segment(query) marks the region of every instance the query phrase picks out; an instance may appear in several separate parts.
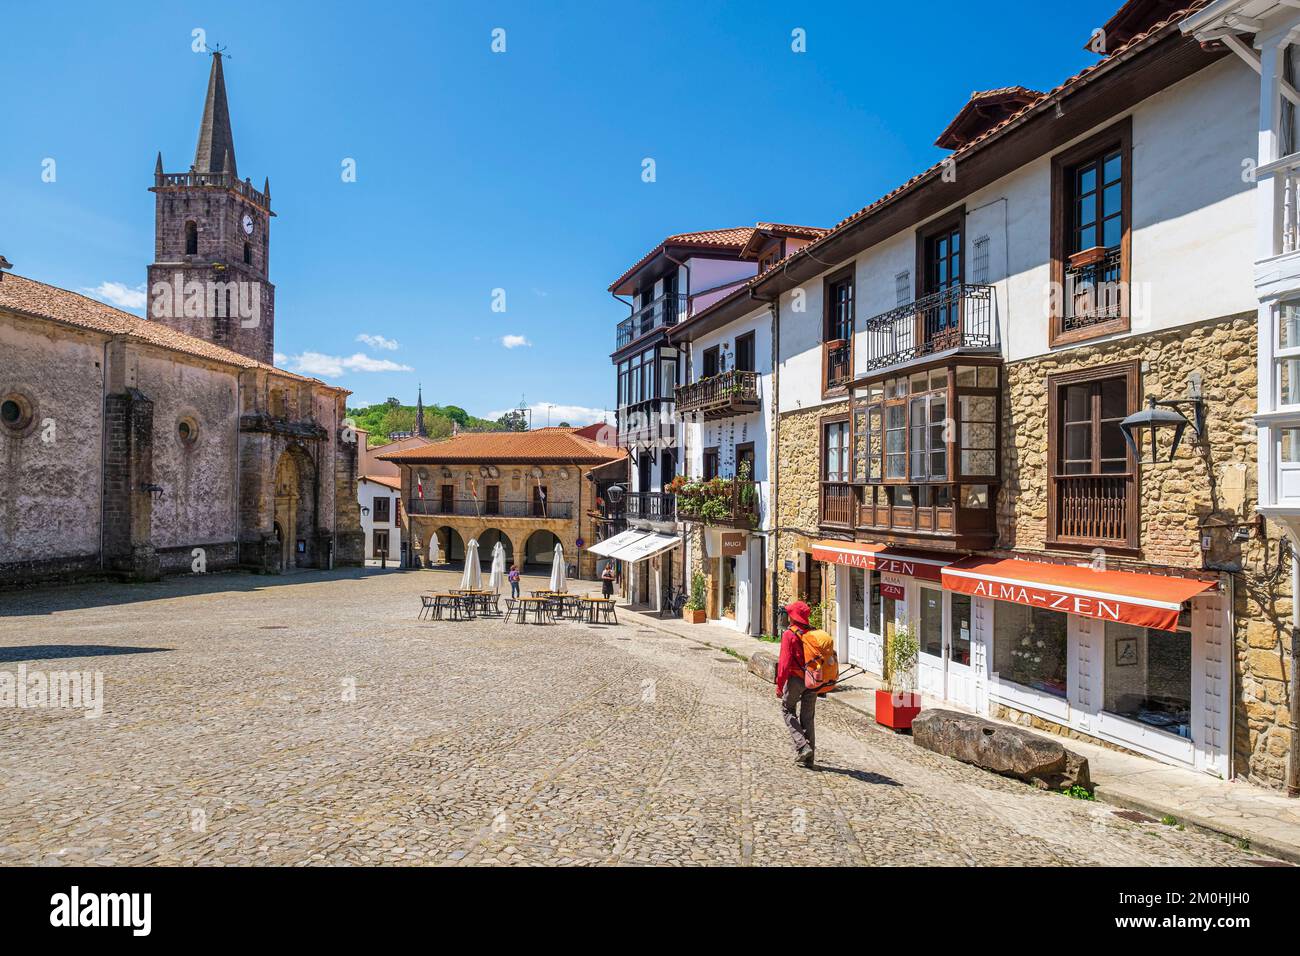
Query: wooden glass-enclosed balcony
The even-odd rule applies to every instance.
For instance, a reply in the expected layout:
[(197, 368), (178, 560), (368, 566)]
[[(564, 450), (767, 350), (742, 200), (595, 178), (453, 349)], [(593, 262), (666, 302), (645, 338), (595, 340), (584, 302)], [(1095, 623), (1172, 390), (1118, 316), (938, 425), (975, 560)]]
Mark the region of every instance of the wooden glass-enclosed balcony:
[(758, 372), (733, 369), (726, 372), (685, 385), (676, 387), (676, 409), (679, 414), (699, 414), (706, 420), (714, 420), (756, 412), (760, 407)]
[(823, 427), (823, 467), (819, 515), (821, 526), (841, 533), (849, 531), (875, 541), (945, 549), (977, 549), (991, 546), (996, 536), (994, 510), (1000, 474), (1000, 407), (1001, 361), (997, 357), (960, 357), (909, 369), (907, 373), (856, 382), (848, 425), (831, 423)]

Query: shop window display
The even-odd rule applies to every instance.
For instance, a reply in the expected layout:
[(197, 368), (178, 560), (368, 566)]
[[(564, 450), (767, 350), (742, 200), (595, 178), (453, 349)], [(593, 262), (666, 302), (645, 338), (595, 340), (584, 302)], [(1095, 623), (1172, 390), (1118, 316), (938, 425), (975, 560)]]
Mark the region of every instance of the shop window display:
[(994, 615), (994, 665), (1001, 678), (1041, 692), (1064, 698), (1067, 688), (1067, 617), (1064, 613), (1007, 602), (999, 602)]
[(1190, 738), (1191, 682), (1192, 658), (1189, 613), (1180, 616), (1180, 629), (1172, 632), (1107, 621), (1105, 640), (1104, 709), (1108, 712), (1184, 738)]

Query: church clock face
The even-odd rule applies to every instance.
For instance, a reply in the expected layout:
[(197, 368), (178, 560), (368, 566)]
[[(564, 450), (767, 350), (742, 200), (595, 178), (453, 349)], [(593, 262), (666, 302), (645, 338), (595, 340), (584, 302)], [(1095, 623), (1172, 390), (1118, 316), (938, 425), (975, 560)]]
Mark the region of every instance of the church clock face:
[(251, 236), (254, 230), (254, 220), (249, 214), (245, 213), (242, 217), (241, 222), (241, 226), (243, 231), (246, 236)]

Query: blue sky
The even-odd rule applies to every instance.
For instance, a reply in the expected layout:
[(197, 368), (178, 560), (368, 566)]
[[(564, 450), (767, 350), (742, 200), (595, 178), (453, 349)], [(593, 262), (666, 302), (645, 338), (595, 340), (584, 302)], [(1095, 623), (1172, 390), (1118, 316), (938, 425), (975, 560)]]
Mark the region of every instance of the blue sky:
[[(286, 362), (354, 390), (353, 403), (413, 398), (419, 380), (427, 401), (458, 404), (482, 416), (526, 401), (579, 424), (613, 403), (613, 327), (627, 311), (605, 291), (610, 282), (667, 234), (767, 220), (829, 226), (940, 158), (932, 143), (973, 90), (1017, 84), (1045, 90), (1097, 58), (1081, 47), (1121, 1), (1082, 2), (1056, 13), (1040, 2), (918, 4), (711, 2), (599, 3), (76, 3), (8, 4), (0, 37), (0, 85), (6, 100), (0, 131), (0, 250), (22, 275), (118, 301), (142, 289), (153, 248), (152, 165), (160, 148), (167, 171), (184, 171), (191, 163), (210, 62), (192, 49), (194, 29), (229, 48), (226, 75), (240, 174), (272, 186), (271, 276), (276, 292), (276, 347)], [(806, 30), (807, 53), (791, 51), (791, 32)], [(491, 52), (493, 29), (505, 29), (506, 52)], [(346, 158), (356, 160), (357, 182), (341, 181)], [(656, 182), (640, 179), (645, 157), (656, 162)], [(497, 288), (506, 290), (504, 314), (490, 308)], [(55, 159), (55, 182), (41, 181), (46, 158)]]

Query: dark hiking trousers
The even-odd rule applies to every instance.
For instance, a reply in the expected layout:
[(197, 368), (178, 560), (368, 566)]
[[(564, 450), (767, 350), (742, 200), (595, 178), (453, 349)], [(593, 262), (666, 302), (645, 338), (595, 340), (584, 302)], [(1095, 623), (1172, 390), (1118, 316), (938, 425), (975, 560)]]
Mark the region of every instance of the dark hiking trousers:
[(818, 693), (806, 689), (803, 679), (792, 676), (786, 683), (781, 702), (782, 717), (790, 733), (796, 753), (805, 746), (815, 749), (815, 713)]

